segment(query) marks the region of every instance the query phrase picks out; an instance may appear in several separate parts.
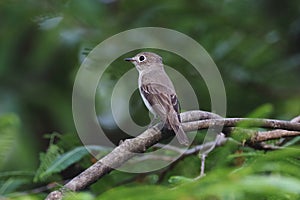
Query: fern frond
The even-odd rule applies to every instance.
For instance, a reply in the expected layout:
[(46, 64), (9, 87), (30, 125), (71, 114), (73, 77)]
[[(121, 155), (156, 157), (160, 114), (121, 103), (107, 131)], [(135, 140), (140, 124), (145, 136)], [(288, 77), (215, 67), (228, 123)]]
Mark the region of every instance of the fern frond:
[(40, 159), (41, 163), (36, 173), (34, 178), (34, 182), (43, 181), (51, 175), (52, 174), (49, 174), (45, 173), (49, 167), (57, 157), (61, 154), (62, 150), (56, 145), (52, 144), (51, 143), (46, 153), (41, 153), (40, 155)]
[(0, 167), (3, 165), (9, 155), (9, 151), (10, 152), (14, 149), (14, 145), (16, 140), (17, 134), (19, 130), (20, 125), (20, 121), (17, 115), (13, 114), (7, 114), (0, 117)]
[(89, 152), (88, 150), (98, 151), (104, 154), (108, 153), (111, 150), (109, 149), (104, 147), (91, 145), (92, 146), (84, 146), (78, 147), (66, 153), (61, 155), (55, 159), (44, 173), (41, 175), (46, 177), (50, 175), (61, 171), (65, 169), (71, 165), (75, 163), (81, 159), (85, 156), (89, 154)]

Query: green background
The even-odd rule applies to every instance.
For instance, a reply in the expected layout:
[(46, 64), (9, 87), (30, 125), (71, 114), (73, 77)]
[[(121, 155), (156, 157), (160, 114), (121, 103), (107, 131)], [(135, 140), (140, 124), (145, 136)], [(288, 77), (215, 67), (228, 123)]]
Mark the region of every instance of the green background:
[[(201, 44), (212, 57), (219, 69), (225, 84), (227, 96), (227, 116), (245, 117), (254, 112), (256, 117), (262, 117), (289, 120), (300, 114), (300, 3), (296, 0), (283, 1), (271, 0), (219, 0), (215, 1), (203, 0), (180, 1), (96, 0), (59, 0), (28, 0), (21, 1), (9, 0), (0, 2), (0, 175), (0, 197), (38, 199), (42, 198), (49, 192), (45, 186), (53, 181), (57, 181), (61, 184), (93, 163), (93, 159), (83, 152), (82, 157), (73, 158), (72, 165), (63, 167), (51, 176), (37, 177), (36, 172), (41, 172), (41, 162), (48, 158), (50, 163), (44, 165), (45, 170), (57, 156), (80, 146), (72, 116), (72, 89), (76, 73), (86, 54), (99, 43), (111, 36), (129, 29), (148, 26), (169, 28), (186, 34)], [(241, 148), (231, 144), (213, 152), (207, 163), (207, 177), (187, 184), (176, 190), (170, 190), (174, 185), (173, 174), (182, 176), (179, 180), (187, 183), (183, 177), (193, 178), (198, 175), (200, 160), (195, 156), (189, 157), (167, 170), (163, 176), (158, 173), (137, 175), (115, 172), (109, 175), (86, 190), (79, 199), (93, 199), (101, 196), (108, 199), (117, 198), (152, 197), (158, 199), (242, 199), (248, 197), (262, 199), (277, 199), (280, 192), (282, 199), (295, 199), (299, 193), (299, 173), (295, 176), (294, 171), (299, 169), (299, 158), (293, 159), (298, 154), (293, 151), (281, 152), (264, 159), (265, 153), (242, 147), (242, 155), (246, 152), (244, 164), (235, 163), (235, 155)], [(149, 120), (145, 109), (137, 93), (132, 99), (133, 108), (131, 113), (138, 123), (145, 125)], [(106, 73), (109, 81), (115, 81), (132, 66), (119, 59), (113, 65), (122, 66), (109, 69)], [(204, 84), (200, 82), (195, 88), (203, 109), (210, 110), (209, 97)], [(185, 61), (166, 54), (165, 62), (170, 66), (184, 64)], [(98, 100), (97, 105), (100, 113), (108, 105)], [(116, 135), (117, 144), (120, 131), (111, 127), (111, 133)], [(276, 157), (272, 165), (278, 168), (267, 167), (267, 160)], [(287, 157), (293, 160), (291, 165), (282, 159)], [(238, 167), (243, 172), (231, 175)], [(254, 159), (259, 165), (254, 171)], [(40, 188), (36, 194), (32, 194), (34, 188)], [(262, 178), (262, 174), (275, 175)], [(39, 154), (47, 150), (48, 154)], [(121, 186), (115, 190), (105, 191)], [(212, 189), (217, 193), (209, 193)], [(126, 55), (133, 55), (132, 51)], [(108, 82), (107, 89), (111, 89)], [(291, 186), (285, 188), (283, 184)]]

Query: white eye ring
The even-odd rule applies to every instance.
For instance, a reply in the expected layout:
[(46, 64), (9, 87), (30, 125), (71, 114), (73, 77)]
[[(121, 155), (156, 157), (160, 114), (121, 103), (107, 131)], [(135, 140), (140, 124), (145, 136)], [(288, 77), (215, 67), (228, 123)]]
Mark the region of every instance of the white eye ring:
[(139, 56), (138, 60), (139, 62), (143, 62), (147, 59), (146, 58), (144, 55), (140, 55), (142, 56)]

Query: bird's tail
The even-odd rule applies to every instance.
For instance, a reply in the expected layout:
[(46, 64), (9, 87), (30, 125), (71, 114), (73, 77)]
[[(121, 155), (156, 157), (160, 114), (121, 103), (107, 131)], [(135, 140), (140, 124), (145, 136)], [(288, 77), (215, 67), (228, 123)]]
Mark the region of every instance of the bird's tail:
[(167, 117), (167, 122), (168, 124), (175, 133), (178, 140), (180, 144), (187, 145), (185, 146), (189, 145), (189, 140), (181, 125), (180, 119), (175, 110), (174, 111), (174, 112), (171, 111)]

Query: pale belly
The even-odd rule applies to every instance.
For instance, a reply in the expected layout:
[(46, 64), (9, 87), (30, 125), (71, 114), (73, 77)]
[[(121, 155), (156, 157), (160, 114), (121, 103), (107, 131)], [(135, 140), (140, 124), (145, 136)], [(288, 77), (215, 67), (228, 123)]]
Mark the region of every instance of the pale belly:
[(141, 96), (145, 105), (150, 112), (155, 116), (156, 116), (156, 114), (149, 102), (147, 100), (142, 93), (140, 89), (139, 88), (140, 94)]

